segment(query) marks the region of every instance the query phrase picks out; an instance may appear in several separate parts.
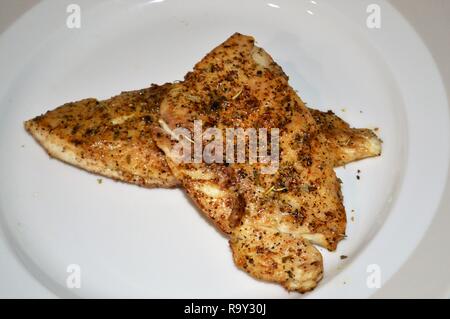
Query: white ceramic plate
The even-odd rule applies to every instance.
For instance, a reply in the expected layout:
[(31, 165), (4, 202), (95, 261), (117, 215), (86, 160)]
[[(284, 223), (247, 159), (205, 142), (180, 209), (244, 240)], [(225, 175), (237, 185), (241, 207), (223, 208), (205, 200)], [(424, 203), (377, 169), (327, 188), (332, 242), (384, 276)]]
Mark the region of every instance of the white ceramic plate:
[[(348, 216), (347, 239), (341, 242), (334, 253), (324, 252), (325, 278), (308, 297), (368, 297), (377, 290), (366, 283), (374, 268), (380, 270), (381, 286), (399, 269), (416, 247), (433, 219), (445, 185), (449, 160), (449, 120), (447, 99), (438, 73), (430, 54), (413, 30), (389, 4), (379, 1), (382, 17), (380, 29), (369, 29), (366, 23), (368, 1), (242, 1), (174, 0), (92, 1), (80, 0), (76, 2), (81, 8), (81, 29), (68, 29), (66, 7), (74, 1), (46, 1), (33, 8), (0, 37), (0, 173), (0, 209), (2, 266), (7, 267), (22, 267), (52, 294), (64, 297), (300, 297), (295, 293), (289, 294), (276, 285), (255, 281), (233, 265), (226, 239), (201, 217), (180, 190), (148, 190), (104, 179), (102, 184), (97, 183), (98, 177), (50, 159), (23, 129), (23, 121), (66, 102), (88, 97), (106, 98), (122, 91), (180, 79), (206, 53), (236, 31), (252, 35), (282, 66), (301, 96), (308, 104), (325, 110), (330, 108), (354, 126), (378, 128), (384, 143), (382, 157), (363, 161), (339, 169)], [(77, 265), (81, 271), (81, 287), (71, 289), (66, 286), (69, 265)], [(5, 287), (12, 287), (17, 278), (2, 278)], [(361, 170), (361, 180), (356, 179), (356, 170)]]

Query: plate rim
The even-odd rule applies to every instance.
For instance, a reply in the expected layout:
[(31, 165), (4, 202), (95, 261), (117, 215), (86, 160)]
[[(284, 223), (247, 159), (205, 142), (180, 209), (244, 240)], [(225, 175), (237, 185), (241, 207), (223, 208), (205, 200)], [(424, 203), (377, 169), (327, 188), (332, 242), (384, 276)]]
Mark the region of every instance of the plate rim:
[[(2, 45), (6, 40), (4, 40), (5, 36), (7, 40), (8, 34), (9, 35), (10, 35), (18, 31), (14, 31), (18, 29), (17, 25), (21, 24), (19, 23), (25, 23), (22, 21), (27, 21), (25, 20), (30, 18), (29, 17), (36, 9), (36, 8), (46, 4), (49, 2), (42, 2), (36, 7), (34, 7), (18, 20), (6, 31), (2, 34), (0, 36), (0, 52), (3, 52), (4, 46), (5, 45)], [(427, 48), (423, 42), (422, 44), (425, 50), (425, 54), (433, 61), (433, 59)], [(439, 70), (437, 66), (433, 65), (434, 72), (438, 72), (436, 73), (439, 74)], [(450, 191), (450, 185), (447, 185), (447, 188), (442, 192), (446, 192)], [(1, 88), (0, 91), (0, 96), (4, 95), (2, 93), (6, 92), (6, 90), (6, 88), (3, 88), (5, 91), (1, 91), (2, 89)], [(443, 197), (441, 197), (441, 199), (438, 204), (441, 205), (443, 202)], [(447, 173), (446, 177), (447, 183), (450, 178)], [(406, 24), (407, 25), (409, 24), (405, 21), (401, 22)], [(448, 101), (447, 99), (446, 104), (448, 107)], [(448, 164), (447, 166), (447, 171), (448, 173)], [(393, 8), (392, 8), (392, 10), (397, 10)], [(436, 209), (437, 213), (438, 209)], [(443, 88), (443, 83), (442, 86)]]

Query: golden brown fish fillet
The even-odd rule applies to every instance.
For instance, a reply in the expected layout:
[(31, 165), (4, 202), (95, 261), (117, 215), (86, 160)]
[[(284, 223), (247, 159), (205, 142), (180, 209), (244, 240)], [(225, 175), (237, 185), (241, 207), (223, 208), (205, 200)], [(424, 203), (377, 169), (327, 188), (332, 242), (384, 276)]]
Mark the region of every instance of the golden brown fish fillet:
[(170, 171), (163, 154), (156, 146), (151, 136), (151, 130), (159, 115), (159, 107), (160, 101), (170, 87), (170, 83), (130, 92), (125, 92), (108, 100), (100, 101), (93, 99), (87, 99), (73, 103), (69, 103), (26, 122), (25, 127), (46, 150), (53, 157), (91, 172), (96, 173), (119, 180), (147, 187), (173, 187), (177, 185), (177, 181)]
[[(176, 179), (170, 174), (163, 154), (153, 143), (148, 134), (150, 127), (157, 122), (160, 101), (171, 85), (167, 84), (161, 87), (154, 85), (150, 88), (128, 92), (104, 101), (89, 99), (66, 104), (37, 118), (26, 122), (25, 126), (52, 156), (90, 171), (124, 181), (148, 187), (171, 187), (177, 184)], [(371, 156), (380, 155), (380, 140), (369, 130), (350, 129), (346, 123), (330, 112), (324, 113), (319, 111), (311, 110), (320, 130), (327, 136), (326, 144), (331, 158), (336, 159), (336, 165), (342, 165), (352, 161)], [(302, 258), (311, 257), (309, 263), (304, 261), (292, 268), (298, 272), (303, 267), (314, 278), (321, 277), (321, 269), (316, 267), (317, 263), (321, 264), (321, 256), (313, 247), (307, 246)], [(292, 250), (292, 237), (276, 232), (271, 234), (266, 228), (258, 237), (265, 236), (271, 237), (265, 243), (278, 242), (277, 247), (284, 247), (288, 250)], [(249, 250), (246, 254), (235, 255), (237, 264), (245, 265), (238, 257), (246, 256), (246, 260), (256, 251), (260, 251), (263, 247), (247, 243), (245, 247)], [(270, 274), (278, 276), (277, 282), (290, 271)], [(257, 228), (253, 227), (244, 229), (256, 232)], [(284, 259), (277, 254), (272, 256)], [(265, 259), (255, 259), (260, 262)], [(301, 289), (306, 289), (308, 283)], [(236, 237), (234, 243), (240, 238)], [(271, 279), (259, 276), (263, 279)]]
[(334, 166), (337, 167), (342, 166), (355, 161), (370, 157), (381, 155), (381, 141), (373, 131), (369, 129), (360, 129), (352, 128), (344, 121), (337, 116), (331, 111), (323, 112), (309, 108), (310, 113), (314, 118), (319, 129), (323, 134), (328, 142), (326, 147), (329, 153), (334, 159)]
[[(156, 124), (159, 117), (159, 102), (170, 87), (170, 83), (162, 86), (153, 85), (149, 88), (127, 92), (100, 102), (94, 99), (88, 99), (66, 104), (24, 123), (26, 128), (43, 146), (51, 156), (92, 172), (123, 181), (147, 187), (172, 187), (177, 185), (177, 181), (169, 170), (163, 153), (153, 142), (148, 133), (151, 126)], [(310, 109), (321, 131), (326, 135), (328, 152), (336, 159), (335, 165), (338, 166), (367, 157), (379, 155), (381, 147), (380, 141), (373, 132), (367, 129), (354, 129), (331, 112), (323, 112)]]
[[(235, 263), (254, 277), (279, 283), (288, 289), (303, 292), (313, 289), (322, 277), (323, 266), (320, 254), (312, 244), (319, 244), (333, 251), (345, 233), (346, 219), (339, 182), (333, 170), (334, 158), (328, 155), (326, 138), (320, 131), (314, 118), (288, 83), (288, 79), (281, 69), (264, 50), (255, 46), (253, 37), (236, 34), (212, 51), (195, 66), (193, 71), (187, 74), (184, 81), (173, 86), (162, 101), (160, 108), (160, 129), (155, 129), (153, 136), (157, 144), (164, 152), (172, 172), (207, 217), (214, 221), (220, 229), (231, 236), (230, 243)], [(182, 163), (176, 151), (180, 143), (189, 144), (192, 140), (195, 120), (203, 122), (203, 131), (209, 128), (217, 128), (225, 135), (226, 128), (279, 128), (280, 166), (274, 174), (261, 174), (262, 168), (268, 168), (268, 164), (233, 163), (228, 165), (221, 163)], [(181, 135), (174, 131), (180, 127), (188, 130)], [(208, 141), (203, 141), (204, 148)]]

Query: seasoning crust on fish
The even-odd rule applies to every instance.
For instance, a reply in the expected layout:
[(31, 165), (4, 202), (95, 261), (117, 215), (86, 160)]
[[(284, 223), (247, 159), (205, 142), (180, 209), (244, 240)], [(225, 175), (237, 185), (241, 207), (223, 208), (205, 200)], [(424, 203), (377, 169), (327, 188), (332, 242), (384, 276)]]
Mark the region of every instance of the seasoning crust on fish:
[[(146, 187), (173, 187), (179, 185), (167, 165), (164, 153), (156, 146), (148, 132), (151, 126), (158, 125), (160, 101), (172, 84), (166, 84), (162, 86), (154, 85), (146, 89), (124, 92), (108, 100), (98, 101), (92, 98), (66, 104), (26, 122), (25, 127), (47, 151), (52, 156), (90, 172)], [(377, 156), (381, 153), (381, 142), (370, 129), (354, 129), (330, 111), (326, 112), (309, 109), (315, 119), (320, 131), (324, 133), (327, 139), (327, 150), (331, 157), (335, 158), (335, 166), (339, 166), (368, 157)], [(125, 134), (119, 131), (126, 131), (132, 133), (124, 139)]]
[(151, 136), (151, 130), (159, 115), (159, 105), (162, 98), (171, 86), (168, 84), (135, 91), (125, 92), (108, 100), (100, 101), (92, 98), (66, 104), (26, 122), (25, 127), (36, 140), (45, 148), (49, 155), (63, 161), (91, 172), (115, 179), (147, 187), (172, 187), (179, 185), (167, 165), (163, 153), (158, 149)]
[[(320, 245), (332, 251), (345, 235), (346, 218), (340, 187), (340, 182), (333, 171), (334, 159), (327, 154), (327, 142), (314, 118), (288, 83), (288, 79), (282, 70), (264, 50), (255, 46), (253, 37), (235, 34), (209, 53), (186, 76), (184, 81), (173, 86), (162, 101), (160, 108), (160, 129), (155, 130), (153, 136), (157, 144), (164, 152), (171, 170), (193, 200), (201, 209), (221, 230), (230, 235), (230, 244), (236, 265), (256, 278), (277, 282), (288, 289), (303, 292), (313, 289), (322, 277), (323, 266), (320, 254), (312, 244)], [(181, 140), (188, 139), (181, 136), (174, 138), (174, 130), (181, 127), (193, 133), (195, 121), (202, 121), (204, 128), (217, 128), (225, 132), (227, 128), (254, 128), (279, 129), (280, 162), (275, 174), (259, 174), (268, 164), (233, 163), (228, 165), (224, 163), (190, 163), (180, 162), (173, 150)]]
[[(241, 269), (258, 279), (279, 283), (289, 290), (303, 292), (314, 289), (323, 276), (323, 259), (315, 244), (333, 251), (345, 234), (346, 220), (339, 180), (332, 169), (360, 159), (381, 155), (381, 140), (370, 129), (354, 129), (333, 113), (308, 109), (288, 83), (288, 78), (282, 70), (262, 48), (256, 47), (253, 37), (235, 34), (200, 61), (182, 82), (126, 92), (106, 100), (87, 99), (66, 104), (26, 122), (25, 127), (51, 156), (90, 172), (146, 187), (171, 187), (182, 186), (204, 214), (223, 232), (228, 235), (234, 262)], [(279, 160), (275, 171), (269, 174), (261, 173), (273, 163), (250, 163), (248, 154), (244, 163), (231, 163), (179, 162), (173, 151), (174, 146), (179, 143), (194, 144), (193, 124), (200, 120), (204, 129), (216, 128), (226, 135), (226, 128), (257, 129), (279, 129)], [(187, 129), (187, 135), (177, 135), (173, 132), (179, 128)], [(207, 141), (200, 139), (202, 146), (206, 146)]]

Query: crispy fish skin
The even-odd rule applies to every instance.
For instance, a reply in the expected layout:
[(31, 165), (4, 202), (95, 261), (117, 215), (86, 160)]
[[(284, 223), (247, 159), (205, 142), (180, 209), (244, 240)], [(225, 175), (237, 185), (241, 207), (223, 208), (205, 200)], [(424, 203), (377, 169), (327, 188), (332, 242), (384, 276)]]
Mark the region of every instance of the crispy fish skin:
[(26, 122), (25, 127), (30, 134), (45, 148), (49, 155), (65, 162), (97, 174), (146, 187), (173, 187), (179, 184), (171, 173), (162, 153), (157, 147), (151, 136), (151, 130), (154, 122), (157, 122), (160, 101), (170, 87), (170, 83), (130, 92), (125, 92), (108, 100), (100, 101), (93, 99), (87, 99), (73, 103), (69, 103)]
[[(323, 266), (320, 254), (312, 244), (319, 244), (333, 251), (345, 233), (346, 219), (339, 182), (333, 170), (334, 160), (327, 155), (327, 141), (304, 104), (289, 85), (287, 77), (282, 70), (264, 50), (254, 45), (254, 38), (236, 33), (213, 50), (195, 66), (193, 71), (187, 74), (184, 82), (174, 85), (160, 105), (160, 129), (155, 129), (153, 136), (157, 144), (164, 152), (171, 170), (192, 198), (207, 216), (223, 231), (231, 236), (230, 243), (236, 265), (257, 278), (279, 283), (288, 289), (303, 292), (313, 289), (322, 278)], [(180, 127), (193, 131), (193, 122), (201, 119), (205, 129), (209, 127), (220, 128), (223, 133), (226, 128), (278, 128), (280, 132), (280, 160), (278, 169), (275, 174), (256, 175), (264, 164), (182, 163), (173, 150), (183, 137), (173, 138), (173, 129)]]

